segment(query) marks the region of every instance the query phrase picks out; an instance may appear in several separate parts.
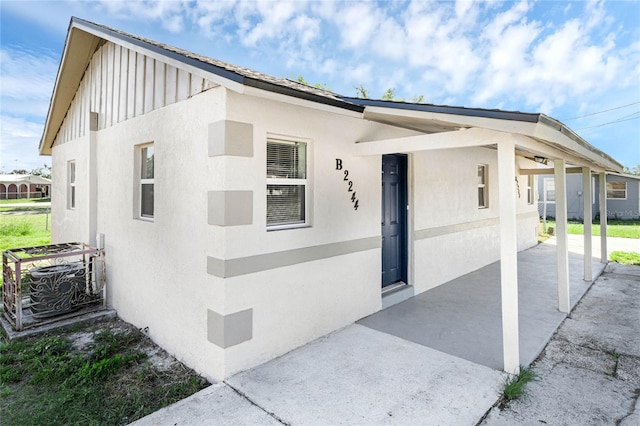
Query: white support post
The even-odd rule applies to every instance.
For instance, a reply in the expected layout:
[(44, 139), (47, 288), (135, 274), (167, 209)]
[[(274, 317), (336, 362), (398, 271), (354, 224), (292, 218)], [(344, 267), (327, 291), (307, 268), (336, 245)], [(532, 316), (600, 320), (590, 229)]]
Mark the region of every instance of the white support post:
[(565, 160), (554, 160), (554, 178), (555, 182), (556, 210), (557, 271), (558, 289), (558, 308), (561, 312), (570, 313), (570, 297), (568, 261), (568, 244), (567, 221), (566, 175), (566, 167)]
[(608, 263), (607, 240), (607, 200), (606, 177), (606, 172), (599, 173), (599, 194), (600, 216), (600, 230), (601, 252), (600, 258), (602, 263)]
[(502, 308), (503, 348), (504, 371), (515, 374), (519, 373), (520, 360), (519, 353), (519, 333), (517, 255), (516, 193), (515, 180), (515, 146), (513, 141), (501, 141), (498, 145), (498, 172), (499, 194), (500, 235), (501, 300)]
[(584, 275), (583, 280), (591, 282), (592, 280), (592, 265), (591, 261), (592, 257), (592, 203), (591, 196), (592, 192), (591, 183), (591, 170), (587, 167), (582, 167), (582, 181), (583, 203), (584, 243)]

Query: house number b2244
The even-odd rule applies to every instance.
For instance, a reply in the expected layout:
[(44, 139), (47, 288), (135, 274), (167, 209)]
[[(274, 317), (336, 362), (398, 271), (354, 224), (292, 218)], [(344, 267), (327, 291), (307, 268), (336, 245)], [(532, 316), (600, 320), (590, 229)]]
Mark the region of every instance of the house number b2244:
[(336, 159), (336, 170), (342, 171), (344, 176), (342, 181), (345, 181), (347, 185), (347, 191), (350, 196), (350, 199), (353, 204), (354, 210), (357, 210), (359, 206), (359, 202), (356, 192), (353, 187), (353, 182), (349, 178), (349, 172), (347, 169), (343, 169), (342, 159)]

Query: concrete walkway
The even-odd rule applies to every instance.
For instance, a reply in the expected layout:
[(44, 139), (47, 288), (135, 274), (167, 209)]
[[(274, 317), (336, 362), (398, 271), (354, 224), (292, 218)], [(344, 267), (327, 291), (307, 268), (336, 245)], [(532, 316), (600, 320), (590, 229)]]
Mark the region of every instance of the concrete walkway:
[[(332, 424), (475, 425), (501, 397), (503, 375), (500, 371), (502, 358), (499, 306), (499, 265), (495, 263), (360, 321), (253, 369), (243, 372), (134, 423), (138, 425), (263, 424)], [(539, 353), (565, 316), (556, 310), (555, 282), (555, 247), (549, 242), (519, 254), (521, 363), (528, 364)], [(570, 259), (571, 297), (574, 305), (590, 284), (582, 281), (582, 259), (572, 254)], [(636, 310), (615, 315), (638, 318), (637, 303), (622, 307)], [(603, 286), (615, 286), (618, 278), (605, 276), (598, 282)], [(630, 326), (638, 339), (639, 320)], [(617, 413), (629, 412), (628, 400)], [(604, 267), (594, 259), (594, 273)], [(611, 323), (606, 333), (616, 334), (615, 325)], [(596, 315), (608, 315), (607, 311), (598, 309)], [(519, 423), (510, 417), (503, 424)], [(638, 300), (638, 293), (629, 296)]]
[(526, 397), (511, 403), (505, 411), (494, 408), (482, 424), (490, 426), (533, 425), (608, 425), (635, 426), (640, 425), (640, 338), (640, 267), (610, 263), (606, 271), (562, 325), (533, 367), (538, 379), (528, 385)]

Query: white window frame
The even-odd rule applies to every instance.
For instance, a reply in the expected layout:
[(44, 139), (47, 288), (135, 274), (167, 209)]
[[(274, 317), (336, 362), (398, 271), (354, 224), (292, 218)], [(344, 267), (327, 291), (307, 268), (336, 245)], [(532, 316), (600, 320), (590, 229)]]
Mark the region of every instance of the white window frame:
[[(142, 176), (143, 168), (142, 164), (143, 158), (143, 152), (145, 149), (150, 147), (154, 149), (153, 156), (154, 154), (154, 164), (155, 162), (155, 146), (153, 142), (149, 142), (135, 146), (135, 153), (134, 157), (135, 165), (135, 188), (134, 192), (135, 200), (135, 210), (134, 217), (141, 220), (150, 221), (154, 221), (155, 214), (155, 163), (154, 165), (153, 177), (149, 178), (145, 178)], [(143, 194), (142, 185), (153, 185), (153, 214), (143, 214), (142, 209), (142, 198)]]
[[(608, 200), (625, 200), (627, 199), (627, 195), (628, 189), (627, 181), (607, 181), (606, 184), (606, 195)], [(624, 191), (624, 197), (610, 197), (610, 191), (613, 192), (619, 192)], [(613, 183), (620, 183), (624, 184), (624, 189), (614, 189), (611, 187)]]
[[(266, 192), (265, 201), (265, 222), (268, 231), (288, 229), (302, 228), (311, 226), (311, 217), (310, 219), (311, 203), (310, 179), (311, 171), (311, 141), (304, 138), (295, 138), (278, 135), (268, 135), (265, 149), (271, 143), (293, 144), (296, 143), (304, 144), (305, 148), (305, 178), (287, 178), (266, 176), (266, 183), (265, 188)], [(269, 224), (267, 223), (268, 193), (268, 185), (288, 185), (295, 186), (297, 185), (304, 186), (304, 220), (300, 222)], [(268, 160), (265, 154), (265, 175)]]
[[(551, 203), (555, 204), (555, 179), (553, 178), (544, 178), (543, 181), (543, 201), (548, 204)], [(548, 191), (553, 189), (554, 193), (554, 199), (549, 201), (548, 196)], [(553, 187), (552, 189), (548, 188), (548, 187), (550, 183)]]
[(533, 205), (535, 201), (534, 192), (534, 175), (527, 175), (527, 204), (529, 205)]
[[(483, 179), (483, 183), (478, 182), (477, 205), (479, 209), (485, 209), (489, 207), (489, 201), (488, 196), (489, 191), (488, 176), (489, 178), (488, 169), (488, 164), (477, 164), (477, 172), (479, 172), (482, 167)], [(480, 189), (483, 193), (483, 204), (480, 203)]]
[(76, 160), (70, 160), (67, 164), (67, 209), (73, 210), (76, 208), (77, 194), (76, 184), (77, 174)]

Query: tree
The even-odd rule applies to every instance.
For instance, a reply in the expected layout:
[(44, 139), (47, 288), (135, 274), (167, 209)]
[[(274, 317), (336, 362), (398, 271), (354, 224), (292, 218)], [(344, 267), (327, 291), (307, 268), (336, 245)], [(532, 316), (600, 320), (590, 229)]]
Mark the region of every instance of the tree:
[[(395, 88), (388, 88), (381, 97), (382, 100), (391, 101), (401, 102), (405, 102), (404, 98), (397, 97), (395, 93)], [(353, 87), (356, 89), (356, 97), (364, 99), (370, 99), (370, 94), (368, 90), (361, 84)], [(414, 95), (411, 100), (412, 103), (424, 103), (424, 95)]]
[(43, 177), (44, 178), (51, 179), (52, 173), (51, 174), (52, 167), (45, 164), (42, 167), (34, 169), (30, 172), (30, 174)]
[(623, 172), (629, 174), (636, 175), (640, 176), (640, 164), (637, 165), (630, 168), (625, 166), (623, 169)]
[(331, 92), (333, 92), (326, 84), (322, 83), (316, 83), (312, 85), (307, 81), (306, 81), (302, 75), (301, 75), (297, 77), (297, 82), (298, 82), (305, 85), (319, 89), (325, 90)]
[(367, 89), (361, 84), (353, 87), (356, 89), (356, 97), (364, 99), (369, 99), (369, 93)]

